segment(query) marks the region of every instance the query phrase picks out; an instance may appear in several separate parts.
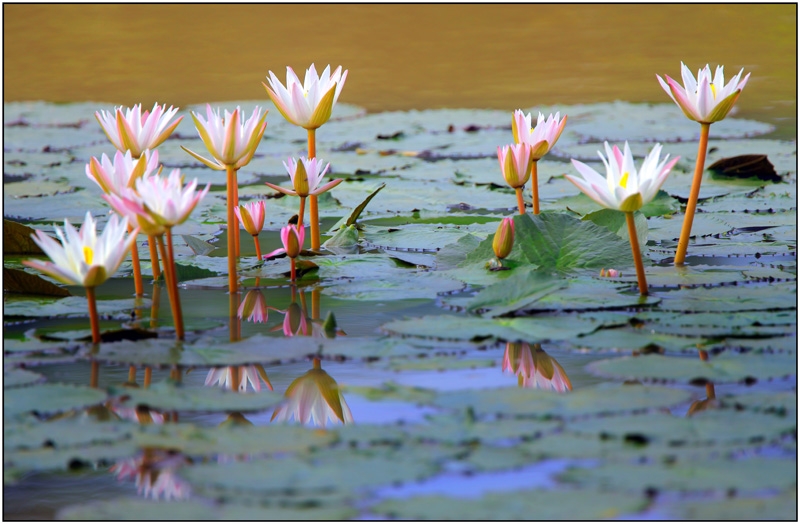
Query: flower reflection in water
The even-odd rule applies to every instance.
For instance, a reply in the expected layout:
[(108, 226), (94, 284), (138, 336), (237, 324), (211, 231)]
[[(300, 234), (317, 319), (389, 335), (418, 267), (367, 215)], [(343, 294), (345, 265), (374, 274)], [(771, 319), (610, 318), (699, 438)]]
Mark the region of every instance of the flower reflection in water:
[(239, 319), (245, 319), (251, 322), (258, 323), (265, 323), (268, 319), (268, 309), (265, 297), (261, 291), (257, 289), (252, 289), (246, 293), (245, 298), (239, 306), (237, 313)]
[(135, 480), (138, 493), (146, 498), (150, 497), (156, 500), (162, 499), (166, 501), (190, 498), (191, 492), (190, 485), (176, 474), (177, 469), (190, 461), (181, 455), (154, 449), (145, 449), (144, 453), (140, 456), (120, 461), (116, 463), (110, 468), (110, 472), (115, 473), (118, 481)]
[(217, 367), (210, 369), (205, 381), (205, 386), (218, 386), (230, 390), (244, 392), (248, 391), (248, 383), (255, 392), (261, 391), (261, 382), (263, 381), (266, 387), (272, 392), (273, 388), (265, 371), (262, 365), (257, 365)]
[(287, 401), (275, 410), (271, 420), (286, 422), (293, 419), (304, 424), (308, 424), (325, 427), (329, 419), (334, 423), (353, 424), (352, 414), (337, 384), (321, 367), (320, 358), (313, 358), (313, 368), (290, 384), (285, 393)]
[(518, 375), (519, 387), (553, 390), (561, 393), (572, 390), (572, 385), (564, 370), (557, 361), (543, 350), (540, 344), (514, 343), (507, 343), (502, 366), (503, 372), (508, 372)]
[(154, 424), (163, 424), (165, 421), (165, 415), (161, 413), (151, 410), (143, 406), (134, 407), (122, 406), (118, 404), (109, 404), (108, 409), (121, 419), (135, 422), (143, 425)]

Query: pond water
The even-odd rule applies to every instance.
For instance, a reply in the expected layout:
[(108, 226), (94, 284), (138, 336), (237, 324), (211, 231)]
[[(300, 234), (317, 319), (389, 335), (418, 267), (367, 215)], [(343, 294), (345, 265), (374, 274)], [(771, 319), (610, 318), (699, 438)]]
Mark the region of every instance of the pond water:
[[(158, 150), (163, 163), (213, 186), (188, 223), (175, 229), (186, 343), (176, 344), (166, 289), (146, 276), (145, 298), (134, 302), (130, 262), (97, 290), (105, 335), (132, 328), (157, 337), (90, 344), (84, 289), (70, 286), (68, 299), (4, 294), (4, 519), (286, 519), (402, 518), (423, 519), (796, 519), (796, 6), (792, 5), (461, 5), (217, 5), (8, 5), (4, 7), (4, 217), (53, 233), (52, 224), (108, 210), (83, 170), (90, 157), (113, 153), (92, 114), (116, 104), (180, 104), (185, 121)], [(319, 267), (289, 286), (287, 258), (258, 264), (250, 235), (241, 235), (240, 293), (230, 298), (226, 273), (225, 192), (222, 176), (192, 160), (179, 147), (204, 152), (188, 114), (205, 102), (270, 108), (267, 131), (256, 156), (238, 175), (242, 200), (268, 195), (267, 223), (259, 238), (265, 253), (279, 247), (278, 230), (297, 210), (295, 198), (278, 196), (262, 183), (288, 184), (280, 161), (305, 153), (305, 132), (286, 123), (257, 82), (289, 65), (301, 72), (310, 63), (343, 65), (350, 74), (331, 121), (318, 130), (318, 155), (332, 163), (332, 175), (346, 180), (320, 202), (323, 233), (385, 182), (359, 219), (361, 242), (348, 252), (305, 257)], [(779, 181), (725, 178), (706, 172), (686, 269), (671, 265), (697, 151), (697, 130), (658, 86), (655, 73), (678, 77), (681, 59), (695, 70), (707, 62), (753, 73), (732, 117), (712, 126), (710, 160), (761, 152), (774, 164)], [(603, 139), (630, 141), (638, 159), (658, 140), (669, 154), (682, 156), (655, 203), (644, 212), (649, 299), (639, 298), (628, 242), (564, 178), (571, 157), (590, 161)], [(511, 141), (509, 119), (514, 108), (564, 112), (571, 118), (557, 147), (539, 165), (543, 214), (517, 226), (538, 253), (513, 251), (510, 271), (487, 271), (488, 243), (501, 218), (515, 214), (514, 192), (503, 186), (494, 150)], [(336, 383), (325, 427), (284, 422), (283, 395)], [(215, 383), (226, 373), (251, 377), (247, 393), (223, 392)], [(215, 250), (197, 256), (180, 234), (209, 242)], [(19, 269), (28, 255), (13, 254), (4, 246), (4, 268)], [(622, 276), (600, 278), (604, 249)], [(139, 248), (146, 275), (151, 275), (148, 247)], [(262, 318), (252, 306), (269, 306)]]

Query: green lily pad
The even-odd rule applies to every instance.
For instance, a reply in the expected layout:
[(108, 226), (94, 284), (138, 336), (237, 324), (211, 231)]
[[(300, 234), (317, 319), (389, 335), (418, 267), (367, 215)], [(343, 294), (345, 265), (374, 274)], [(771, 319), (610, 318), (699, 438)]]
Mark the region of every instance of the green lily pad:
[(480, 497), (471, 499), (446, 497), (436, 495), (418, 496), (402, 499), (388, 499), (370, 508), (372, 512), (395, 519), (428, 520), (528, 520), (533, 515), (542, 520), (586, 520), (613, 519), (617, 516), (641, 511), (646, 505), (646, 498), (598, 490), (528, 490), (524, 491), (504, 491), (497, 493), (487, 493)]
[(106, 400), (107, 395), (105, 391), (87, 387), (65, 384), (45, 384), (22, 388), (15, 388), (4, 390), (3, 401), (3, 412), (4, 418), (12, 418), (28, 413), (34, 412), (42, 414), (53, 414), (73, 409), (77, 409), (98, 404)]
[(732, 355), (726, 353), (712, 358), (706, 362), (693, 358), (679, 358), (656, 355), (647, 355), (609, 359), (594, 362), (586, 368), (591, 372), (603, 376), (610, 376), (622, 379), (631, 379), (650, 380), (654, 379), (685, 383), (693, 381), (703, 380), (715, 383), (729, 383), (752, 379), (788, 378), (794, 374), (796, 367), (796, 354), (775, 354), (771, 355), (747, 354)]
[(11, 388), (29, 385), (45, 381), (45, 377), (38, 373), (19, 368), (3, 369), (3, 388)]
[(153, 409), (168, 411), (235, 411), (240, 412), (261, 411), (279, 404), (284, 399), (280, 394), (269, 391), (264, 391), (253, 393), (230, 392), (219, 388), (205, 388), (189, 387), (166, 382), (152, 384), (148, 389), (113, 387), (109, 389), (109, 395), (119, 397), (122, 405), (133, 406), (145, 405)]
[(776, 496), (768, 497), (739, 497), (720, 500), (686, 501), (668, 510), (675, 518), (683, 520), (714, 521), (727, 521), (740, 520), (745, 521), (768, 520), (775, 520), (790, 521), (797, 520), (797, 491), (791, 488)]
[[(37, 299), (7, 300), (4, 305), (4, 316), (30, 317), (88, 316), (88, 307), (87, 298), (80, 296), (72, 296), (59, 299)], [(150, 307), (150, 299), (139, 299), (138, 303), (133, 299), (117, 299), (113, 300), (97, 300), (97, 310), (99, 315), (123, 319), (129, 319), (133, 309), (139, 307), (143, 308)]]
[[(569, 209), (570, 211), (584, 215), (589, 215), (606, 209), (583, 193), (579, 193), (559, 198), (552, 204), (559, 210)], [(644, 205), (638, 212), (649, 218), (657, 216), (670, 215), (677, 212), (681, 209), (680, 203), (663, 190), (659, 190), (654, 199)], [(624, 214), (615, 210), (606, 210), (618, 214), (622, 217), (624, 223)], [(570, 171), (569, 174), (576, 174)]]
[(455, 444), (480, 442), (484, 443), (512, 438), (534, 438), (552, 432), (561, 427), (561, 422), (553, 420), (516, 419), (493, 421), (472, 421), (463, 417), (447, 415), (428, 416), (428, 424), (407, 426), (403, 430), (412, 437), (426, 441), (434, 441)]
[(450, 357), (438, 357), (437, 356), (421, 359), (394, 359), (387, 363), (388, 368), (394, 371), (439, 371), (463, 369), (491, 368), (498, 364), (492, 359), (458, 359)]
[(663, 299), (659, 307), (663, 310), (669, 311), (694, 312), (723, 312), (791, 309), (796, 307), (797, 299), (795, 282), (767, 284), (752, 284), (748, 286), (684, 289), (662, 294)]
[(85, 417), (70, 417), (32, 424), (6, 424), (3, 431), (4, 449), (9, 450), (32, 450), (43, 447), (49, 447), (62, 449), (72, 447), (115, 442), (121, 440), (130, 439), (137, 430), (138, 425), (128, 422), (105, 422), (99, 423)]

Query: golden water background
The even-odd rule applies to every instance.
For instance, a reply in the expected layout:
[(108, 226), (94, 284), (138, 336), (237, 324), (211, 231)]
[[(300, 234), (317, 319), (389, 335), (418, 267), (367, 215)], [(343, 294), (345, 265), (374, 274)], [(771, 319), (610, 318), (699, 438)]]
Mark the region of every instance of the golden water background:
[(361, 105), (371, 111), (457, 107), (512, 109), (545, 104), (568, 104), (620, 100), (639, 102), (670, 102), (655, 78), (657, 73), (679, 78), (681, 60), (694, 71), (706, 64), (724, 64), (728, 78), (743, 68), (753, 74), (738, 104), (738, 115), (776, 123), (783, 137), (796, 134), (797, 36), (797, 5), (720, 4), (638, 5), (623, 4), (389, 5), (326, 4), (236, 5), (83, 4), (75, 5), (4, 5), (4, 101), (43, 100), (63, 102), (95, 100), (127, 105), (158, 102), (182, 106), (189, 103), (267, 98), (261, 83), (270, 69), (283, 79), (287, 64), (301, 73), (312, 61), (321, 69), (325, 64), (342, 65), (350, 72), (340, 101)]

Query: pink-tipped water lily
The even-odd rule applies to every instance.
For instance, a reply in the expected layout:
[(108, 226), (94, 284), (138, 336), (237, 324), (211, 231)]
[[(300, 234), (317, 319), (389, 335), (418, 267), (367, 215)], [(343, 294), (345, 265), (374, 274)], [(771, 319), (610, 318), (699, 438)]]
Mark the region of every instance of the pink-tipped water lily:
[(498, 147), (497, 151), (500, 168), (504, 178), (508, 185), (514, 189), (521, 188), (527, 183), (531, 175), (532, 164), (531, 147), (526, 143), (517, 143), (519, 144), (507, 145)]
[(313, 63), (306, 72), (304, 82), (301, 82), (291, 67), (287, 67), (287, 78), (285, 87), (272, 71), (269, 71), (268, 81), (270, 86), (262, 82), (270, 98), (286, 120), (295, 125), (308, 129), (315, 129), (320, 127), (330, 118), (333, 107), (337, 101), (347, 76), (347, 70), (342, 73), (341, 65), (331, 74), (330, 65), (326, 66), (319, 77)]
[(262, 365), (248, 365), (246, 366), (230, 366), (214, 368), (210, 369), (205, 381), (204, 385), (209, 386), (218, 386), (230, 390), (235, 390), (241, 392), (247, 392), (249, 383), (250, 388), (257, 392), (261, 391), (261, 381), (271, 392), (273, 388)]
[(297, 226), (293, 224), (289, 224), (281, 229), (280, 236), (283, 246), (263, 256), (263, 258), (268, 259), (278, 254), (284, 253), (289, 257), (293, 259), (300, 255), (305, 237), (305, 228), (302, 226)]
[(31, 236), (35, 242), (53, 262), (45, 262), (37, 260), (24, 260), (23, 264), (38, 270), (68, 285), (79, 285), (90, 288), (100, 285), (114, 274), (134, 243), (138, 229), (127, 235), (128, 218), (121, 219), (116, 215), (112, 215), (98, 239), (96, 228), (96, 222), (88, 211), (85, 220), (78, 231), (65, 219), (63, 232), (57, 225), (55, 231), (60, 243), (38, 230)]
[(502, 259), (508, 256), (513, 249), (514, 239), (514, 222), (512, 217), (506, 217), (501, 222), (495, 234), (492, 244), (495, 255), (498, 259)]
[(237, 311), (238, 318), (242, 319), (246, 319), (251, 322), (258, 323), (265, 323), (268, 319), (268, 307), (263, 293), (257, 289), (251, 289), (245, 296)]
[(502, 366), (502, 371), (518, 375), (519, 387), (552, 390), (562, 393), (572, 390), (572, 385), (566, 373), (557, 361), (543, 350), (539, 344), (530, 345), (526, 343), (507, 343)]
[(191, 494), (191, 486), (176, 474), (177, 469), (182, 466), (188, 464), (188, 460), (181, 454), (172, 454), (152, 448), (147, 448), (146, 452), (139, 456), (118, 461), (110, 468), (110, 472), (115, 474), (118, 481), (135, 480), (138, 494), (146, 498), (169, 500), (179, 500), (189, 498)]
[(598, 153), (606, 168), (607, 173), (605, 178), (587, 165), (577, 160), (571, 160), (574, 166), (582, 176), (581, 178), (566, 174), (566, 178), (588, 196), (604, 207), (625, 212), (634, 212), (654, 198), (672, 168), (680, 157), (670, 160), (668, 154), (660, 161), (661, 145), (657, 143), (645, 158), (639, 170), (635, 168), (632, 153), (626, 141), (623, 152), (615, 145), (613, 149), (605, 142), (606, 159), (599, 150)]
[(135, 181), (142, 176), (149, 175), (158, 168), (158, 152), (154, 150), (146, 150), (136, 161), (128, 150), (124, 154), (118, 150), (114, 156), (113, 163), (106, 153), (102, 155), (101, 160), (91, 156), (90, 162), (86, 165), (86, 176), (99, 185), (104, 193), (118, 194), (125, 188), (134, 188)]
[(219, 108), (215, 111), (207, 104), (206, 118), (192, 111), (192, 116), (197, 130), (208, 151), (212, 156), (212, 161), (182, 146), (182, 149), (207, 166), (215, 170), (225, 170), (229, 167), (237, 170), (250, 162), (264, 134), (267, 124), (265, 120), (268, 110), (263, 112), (257, 105), (254, 109), (252, 115), (247, 120), (243, 120), (242, 112), (239, 106), (232, 112), (225, 111), (221, 114)]
[(156, 103), (151, 111), (141, 112), (141, 103), (130, 108), (116, 107), (114, 112), (99, 111), (94, 114), (107, 136), (116, 149), (120, 151), (130, 151), (133, 158), (139, 158), (145, 150), (153, 149), (166, 140), (179, 124), (184, 117), (180, 117), (170, 125), (170, 121), (179, 110), (171, 106), (167, 110), (166, 105), (160, 106)]
[(680, 85), (666, 74), (666, 81), (657, 75), (658, 80), (662, 87), (682, 110), (686, 117), (697, 122), (709, 124), (724, 119), (731, 110), (749, 79), (750, 73), (740, 80), (743, 70), (733, 77), (727, 85), (724, 81), (723, 66), (718, 66), (712, 79), (709, 64), (698, 71), (697, 80), (692, 74), (688, 67), (681, 61), (681, 72), (684, 85)]
[(265, 218), (265, 207), (266, 201), (262, 200), (241, 204), (234, 209), (236, 216), (245, 229), (250, 235), (257, 236), (262, 230)]
[(320, 358), (314, 358), (312, 369), (292, 382), (287, 389), (285, 395), (287, 399), (285, 403), (276, 409), (272, 416), (272, 420), (287, 422), (293, 419), (297, 422), (323, 427), (330, 421), (337, 423), (349, 424), (353, 422), (352, 414), (336, 382), (321, 367)]
[(512, 119), (512, 131), (515, 143), (520, 144), (524, 143), (531, 146), (531, 158), (536, 161), (543, 157), (556, 143), (563, 131), (567, 120), (566, 114), (561, 120), (559, 111), (554, 115), (550, 114), (547, 119), (540, 112), (535, 128), (531, 126), (532, 117), (530, 113), (526, 115), (520, 110), (516, 110)]
[[(160, 226), (168, 228), (181, 224), (186, 220), (199, 202), (208, 192), (210, 188), (210, 182), (202, 191), (196, 192), (197, 178), (185, 186), (179, 169), (173, 169), (168, 177), (148, 176), (138, 179), (135, 184), (135, 189), (138, 199), (132, 197), (132, 192), (126, 191), (119, 200), (103, 195), (116, 210), (120, 199), (124, 202), (121, 212), (128, 215), (131, 210), (155, 227)], [(122, 212), (127, 208), (128, 212)]]
[(323, 165), (323, 161), (318, 158), (310, 158), (300, 157), (299, 162), (293, 158), (289, 158), (288, 161), (283, 163), (292, 181), (293, 189), (289, 189), (267, 182), (264, 183), (271, 188), (287, 195), (303, 197), (310, 195), (319, 195), (341, 183), (344, 179), (337, 179), (320, 186), (324, 176), (328, 171), (330, 164)]

